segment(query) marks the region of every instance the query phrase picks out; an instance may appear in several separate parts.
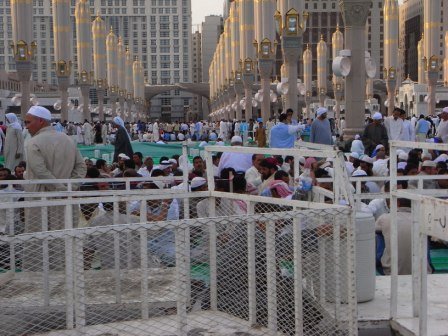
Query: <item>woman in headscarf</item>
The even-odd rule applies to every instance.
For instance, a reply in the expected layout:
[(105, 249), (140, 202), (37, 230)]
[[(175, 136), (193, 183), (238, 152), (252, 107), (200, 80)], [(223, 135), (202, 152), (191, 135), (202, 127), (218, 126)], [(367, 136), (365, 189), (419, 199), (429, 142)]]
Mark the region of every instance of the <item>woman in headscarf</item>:
[(133, 150), (131, 144), (131, 139), (129, 134), (124, 126), (124, 122), (119, 116), (113, 118), (113, 125), (116, 129), (114, 147), (115, 148), (113, 162), (118, 162), (118, 155), (122, 153), (126, 154), (128, 157), (132, 158), (133, 154)]
[(20, 162), (24, 160), (24, 139), (22, 133), (22, 127), (17, 117), (14, 113), (9, 113), (5, 115), (7, 124), (6, 138), (5, 143), (4, 154), (5, 162), (5, 166), (12, 171)]

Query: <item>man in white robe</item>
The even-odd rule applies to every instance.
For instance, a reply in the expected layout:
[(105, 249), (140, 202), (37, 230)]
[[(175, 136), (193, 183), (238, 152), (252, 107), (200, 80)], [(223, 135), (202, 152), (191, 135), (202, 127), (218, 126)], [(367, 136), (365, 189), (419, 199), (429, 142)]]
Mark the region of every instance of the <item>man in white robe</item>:
[(84, 137), (84, 143), (87, 147), (88, 146), (92, 145), (92, 132), (93, 128), (91, 124), (86, 120), (85, 121), (82, 128), (82, 129)]
[(159, 126), (158, 121), (157, 119), (154, 123), (152, 128), (153, 132), (152, 131), (153, 137), (153, 142), (158, 142), (160, 138), (159, 130)]
[(400, 117), (402, 109), (396, 108), (393, 112), (393, 115), (385, 118), (384, 121), (384, 125), (387, 131), (388, 139), (391, 140), (400, 140), (402, 135), (403, 129), (403, 121)]

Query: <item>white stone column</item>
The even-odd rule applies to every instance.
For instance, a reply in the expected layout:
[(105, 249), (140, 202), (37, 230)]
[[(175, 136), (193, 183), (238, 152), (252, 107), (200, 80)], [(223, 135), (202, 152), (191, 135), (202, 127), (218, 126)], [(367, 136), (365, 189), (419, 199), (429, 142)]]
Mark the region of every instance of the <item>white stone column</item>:
[(365, 68), (365, 27), (367, 18), (372, 4), (372, 0), (340, 0), (339, 3), (345, 27), (345, 41), (346, 49), (351, 49), (351, 70), (345, 81), (345, 110), (346, 128), (344, 134), (345, 137), (353, 139), (356, 134), (360, 134), (364, 130), (365, 90), (366, 77)]
[(313, 88), (312, 87), (312, 52), (308, 44), (307, 47), (303, 54), (304, 74), (305, 95), (306, 113), (306, 117), (309, 118), (310, 116), (310, 105), (312, 97)]
[[(333, 74), (332, 80), (334, 96), (336, 104), (335, 105), (335, 115), (336, 121), (340, 126), (340, 114), (341, 110), (340, 107), (340, 103), (342, 98), (343, 88), (343, 79)], [(332, 60), (339, 56), (339, 52), (343, 49), (344, 43), (344, 36), (340, 30), (338, 25), (336, 30), (332, 36)]]
[(58, 1), (52, 1), (53, 24), (54, 40), (55, 64), (55, 72), (58, 79), (58, 86), (61, 97), (61, 121), (68, 120), (68, 88), (70, 84), (70, 80), (72, 67), (72, 45), (66, 42), (73, 40), (70, 16), (70, 0), (62, 0)]
[(327, 45), (323, 38), (323, 34), (317, 46), (317, 84), (318, 94), (320, 106), (325, 106), (325, 100), (327, 92), (327, 80), (328, 68), (327, 70), (328, 60)]
[(441, 10), (441, 0), (423, 0), (424, 12), (424, 51), (426, 59), (426, 78), (428, 86), (428, 115), (435, 115), (436, 99), (436, 87), (440, 70), (441, 60), (439, 53), (440, 47), (440, 32)]
[(384, 15), (384, 77), (386, 84), (388, 95), (388, 115), (392, 115), (395, 108), (395, 93), (397, 85), (397, 78), (399, 75), (398, 57), (399, 57), (398, 51), (399, 35), (399, 13), (397, 0), (386, 0), (383, 7)]
[(75, 14), (77, 37), (78, 74), (78, 83), (81, 89), (83, 100), (83, 115), (84, 119), (91, 120), (91, 115), (89, 107), (89, 94), (90, 88), (93, 82), (92, 55), (92, 42), (91, 19), (89, 2), (86, 0), (79, 0), (75, 8)]
[(107, 32), (105, 22), (98, 15), (92, 23), (93, 49), (94, 71), (94, 79), (95, 87), (97, 92), (99, 112), (99, 121), (105, 121), (104, 110), (104, 102), (105, 90), (107, 87), (107, 71), (106, 40)]
[(30, 105), (30, 83), (34, 62), (34, 57), (37, 44), (32, 40), (33, 36), (33, 8), (31, 0), (11, 0), (12, 34), (12, 44), (13, 54), (16, 65), (16, 69), (19, 80), (21, 84), (21, 91), (22, 95), (21, 102), (21, 118), (24, 119)]

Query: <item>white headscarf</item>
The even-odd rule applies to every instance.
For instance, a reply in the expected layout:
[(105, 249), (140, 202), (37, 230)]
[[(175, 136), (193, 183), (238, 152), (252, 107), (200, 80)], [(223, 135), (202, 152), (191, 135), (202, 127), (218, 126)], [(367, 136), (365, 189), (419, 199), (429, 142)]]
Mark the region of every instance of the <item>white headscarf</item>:
[(115, 124), (120, 127), (121, 127), (125, 130), (127, 135), (128, 135), (129, 140), (132, 141), (130, 134), (128, 133), (125, 127), (125, 126), (124, 122), (122, 118), (118, 116), (114, 117), (113, 120), (114, 124)]
[(361, 140), (353, 140), (351, 147), (350, 153), (351, 152), (355, 152), (359, 154), (360, 156), (365, 154), (364, 153), (365, 149), (363, 144)]
[(8, 113), (4, 116), (6, 117), (7, 125), (8, 126), (15, 129), (22, 131), (22, 127), (17, 117), (14, 113)]
[(117, 125), (122, 127), (126, 127), (125, 126), (124, 122), (122, 118), (118, 116), (117, 116), (113, 118), (113, 122)]

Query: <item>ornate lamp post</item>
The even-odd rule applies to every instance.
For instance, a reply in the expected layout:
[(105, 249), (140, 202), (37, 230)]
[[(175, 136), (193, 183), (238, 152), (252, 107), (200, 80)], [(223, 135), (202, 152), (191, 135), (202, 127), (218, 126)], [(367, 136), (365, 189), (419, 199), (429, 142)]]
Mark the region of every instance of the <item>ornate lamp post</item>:
[(106, 55), (106, 34), (107, 34), (105, 22), (98, 15), (92, 24), (93, 46), (94, 54), (93, 52), (94, 66), (94, 81), (97, 93), (98, 98), (99, 110), (99, 118), (102, 122), (104, 119), (104, 101), (105, 91), (107, 88), (107, 73), (106, 64), (107, 60)]
[(261, 116), (264, 121), (268, 120), (270, 116), (270, 85), (271, 77), (274, 61), (274, 51), (276, 47), (276, 42), (272, 43), (269, 39), (266, 38), (261, 41), (260, 45), (254, 41), (254, 46), (258, 51), (258, 67), (261, 79), (262, 100), (261, 105)]
[(139, 111), (143, 102), (141, 94), (141, 90), (140, 86), (142, 86), (141, 79), (141, 64), (136, 55), (134, 63), (132, 64), (133, 80), (133, 93), (136, 107), (137, 111)]
[(397, 0), (386, 0), (384, 4), (384, 28), (385, 32), (384, 37), (384, 78), (388, 93), (388, 115), (392, 115), (395, 107), (395, 91), (397, 86), (398, 52), (398, 48), (399, 28), (398, 23), (399, 17), (398, 4)]
[(424, 33), (422, 33), (422, 37), (418, 43), (417, 51), (418, 49), (418, 84), (422, 84), (426, 83), (425, 68), (426, 61), (426, 57), (424, 55)]
[[(126, 65), (125, 80), (126, 98), (128, 111), (129, 110), (130, 112), (133, 102), (134, 92), (134, 88), (133, 65), (133, 61), (131, 53), (128, 47), (127, 49), (126, 47), (125, 60)], [(139, 119), (139, 115), (137, 113), (137, 120)]]
[(306, 113), (306, 117), (309, 118), (310, 116), (310, 105), (312, 97), (312, 89), (313, 91), (312, 84), (312, 52), (308, 44), (307, 47), (303, 54), (304, 74), (305, 95)]
[(61, 97), (61, 120), (63, 121), (68, 120), (68, 89), (70, 82), (72, 67), (72, 63), (71, 59), (72, 55), (72, 51), (71, 44), (66, 42), (73, 39), (71, 30), (70, 11), (70, 0), (64, 0), (62, 1), (53, 1), (53, 22), (54, 40), (55, 62), (55, 71), (58, 82), (58, 86)]
[(124, 116), (124, 105), (126, 96), (126, 92), (125, 87), (126, 87), (125, 80), (125, 69), (126, 65), (125, 52), (125, 48), (122, 41), (121, 37), (118, 37), (117, 52), (117, 57), (118, 63), (117, 61), (118, 81), (118, 94), (120, 106), (121, 114), (123, 118)]
[(346, 137), (351, 138), (363, 131), (364, 127), (365, 93), (366, 70), (365, 67), (365, 28), (368, 15), (372, 4), (372, 0), (340, 0), (339, 3), (345, 27), (345, 39), (346, 49), (351, 50), (351, 70), (345, 81), (345, 103), (346, 107), (345, 111), (346, 127), (344, 133)]
[(13, 52), (18, 78), (21, 84), (21, 91), (22, 96), (21, 101), (21, 117), (23, 120), (30, 106), (30, 81), (34, 63), (34, 58), (37, 46), (36, 42), (32, 40), (33, 34), (32, 30), (33, 26), (32, 14), (33, 8), (31, 4), (25, 1), (11, 0), (12, 31), (13, 35), (13, 41), (11, 45)]
[(276, 4), (275, 0), (266, 0), (261, 2), (255, 2), (255, 30), (257, 34), (258, 42), (256, 39), (253, 43), (257, 53), (258, 63), (258, 68), (261, 80), (262, 99), (261, 106), (261, 117), (265, 123), (270, 117), (270, 87), (271, 77), (275, 60), (275, 54), (277, 43), (275, 40), (275, 26), (274, 17), (276, 9)]
[[(340, 124), (340, 103), (342, 98), (343, 88), (343, 79), (333, 74), (332, 80), (335, 102), (335, 112), (336, 122)], [(339, 54), (339, 53), (343, 48), (344, 42), (344, 38), (342, 33), (339, 28), (338, 24), (336, 30), (332, 36), (332, 59), (335, 59)]]
[(324, 106), (325, 102), (325, 99), (327, 91), (327, 45), (323, 38), (323, 35), (321, 35), (321, 39), (317, 46), (317, 83), (318, 91), (320, 106)]
[(92, 59), (92, 45), (91, 24), (91, 20), (89, 2), (86, 0), (79, 0), (75, 8), (75, 13), (77, 36), (78, 71), (78, 80), (83, 99), (83, 115), (84, 119), (91, 120), (91, 115), (89, 107), (89, 94), (90, 88), (93, 82)]
[(107, 34), (106, 43), (107, 69), (107, 75), (109, 87), (108, 94), (110, 100), (109, 100), (112, 110), (112, 115), (115, 116), (116, 114), (116, 99), (118, 92), (118, 81), (117, 60), (118, 62), (117, 55), (117, 36), (113, 33), (112, 26), (108, 35)]
[(240, 26), (239, 28), (240, 20), (238, 11), (242, 1), (238, 0), (231, 3), (230, 12), (231, 55), (232, 71), (233, 75), (234, 89), (235, 93), (236, 107), (235, 116), (237, 120), (242, 120), (242, 108), (240, 104), (244, 90), (243, 86), (241, 69), (240, 54)]
[(428, 115), (435, 115), (436, 97), (436, 86), (438, 79), (440, 69), (441, 61), (438, 54), (439, 50), (440, 36), (441, 3), (440, 0), (424, 0), (424, 51), (426, 58), (425, 70), (426, 74), (426, 79), (428, 87)]
[(244, 88), (245, 90), (245, 121), (248, 122), (252, 117), (252, 107), (253, 93), (252, 89), (254, 82), (255, 78), (254, 71), (254, 61), (250, 58), (246, 58), (243, 64), (244, 66), (242, 74)]
[(278, 9), (274, 16), (277, 24), (277, 28), (281, 38), (282, 51), (284, 60), (285, 73), (288, 79), (288, 90), (285, 96), (285, 110), (291, 108), (294, 112), (294, 117), (298, 117), (298, 90), (297, 86), (298, 70), (298, 66), (297, 65), (300, 58), (302, 56), (303, 34), (306, 29), (306, 24), (308, 17), (308, 12), (303, 12), (301, 19), (300, 17), (302, 10), (301, 1), (295, 0), (294, 1), (280, 0), (277, 7)]

